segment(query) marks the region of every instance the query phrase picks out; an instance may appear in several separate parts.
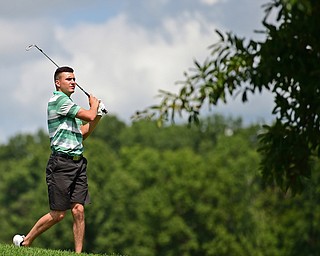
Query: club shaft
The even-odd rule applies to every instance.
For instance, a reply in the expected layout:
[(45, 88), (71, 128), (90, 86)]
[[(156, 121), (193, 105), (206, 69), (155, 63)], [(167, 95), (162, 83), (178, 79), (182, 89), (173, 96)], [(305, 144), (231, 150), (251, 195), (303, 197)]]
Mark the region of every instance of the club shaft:
[[(58, 68), (59, 68), (59, 65), (54, 61), (40, 48), (36, 45), (32, 45), (37, 49), (48, 59)], [(90, 94), (83, 89), (78, 83), (76, 83), (77, 87), (83, 91), (89, 98), (90, 96)]]
[(90, 94), (83, 89), (77, 82), (76, 85), (79, 89), (81, 89), (89, 98), (90, 96)]
[(43, 50), (36, 45), (33, 46), (36, 48), (48, 59), (58, 68), (59, 68), (59, 65), (50, 58)]

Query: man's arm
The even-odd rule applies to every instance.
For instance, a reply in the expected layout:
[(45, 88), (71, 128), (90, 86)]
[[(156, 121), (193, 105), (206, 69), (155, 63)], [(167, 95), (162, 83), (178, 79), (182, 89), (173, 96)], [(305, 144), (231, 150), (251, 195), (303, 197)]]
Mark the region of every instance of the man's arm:
[(87, 122), (91, 122), (95, 120), (96, 118), (99, 105), (99, 100), (95, 97), (91, 95), (90, 94), (89, 101), (90, 109), (88, 110), (81, 108), (80, 109), (76, 115), (76, 117), (82, 120)]
[(89, 122), (84, 125), (81, 126), (81, 131), (83, 136), (83, 140), (85, 140), (93, 131), (96, 127), (101, 118), (102, 117), (97, 115), (95, 119), (93, 121)]

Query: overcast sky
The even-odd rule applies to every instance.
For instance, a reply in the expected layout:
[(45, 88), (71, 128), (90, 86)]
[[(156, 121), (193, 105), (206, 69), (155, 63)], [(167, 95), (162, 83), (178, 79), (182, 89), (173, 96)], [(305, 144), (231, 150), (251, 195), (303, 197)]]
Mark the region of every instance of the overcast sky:
[[(2, 35), (0, 42), (0, 68), (2, 99), (0, 104), (2, 115), (0, 130), (0, 142), (4, 142), (18, 133), (34, 132), (41, 128), (47, 131), (46, 114), (47, 102), (54, 90), (53, 75), (56, 67), (37, 50), (25, 51), (27, 45), (36, 44), (56, 62), (61, 66), (66, 65), (73, 67), (79, 84), (104, 102), (109, 112), (125, 122), (130, 123), (130, 118), (136, 110), (141, 110), (158, 102), (155, 97), (160, 89), (177, 91), (178, 87), (175, 82), (183, 79), (183, 72), (193, 66), (193, 59), (203, 61), (209, 54), (208, 46), (218, 40), (213, 30), (232, 31), (240, 36), (256, 38), (255, 30), (261, 28), (261, 22), (264, 15), (262, 6), (267, 0), (111, 0), (54, 0), (12, 0), (8, 1), (0, 0), (0, 30)], [(260, 96), (250, 97), (248, 104), (242, 104), (240, 100), (232, 100), (225, 106), (217, 106), (212, 113), (219, 113), (229, 116), (242, 117), (245, 123), (261, 121), (270, 121), (273, 104), (272, 97), (266, 93)], [(72, 97), (75, 102), (86, 108), (88, 107), (87, 98), (78, 88)]]

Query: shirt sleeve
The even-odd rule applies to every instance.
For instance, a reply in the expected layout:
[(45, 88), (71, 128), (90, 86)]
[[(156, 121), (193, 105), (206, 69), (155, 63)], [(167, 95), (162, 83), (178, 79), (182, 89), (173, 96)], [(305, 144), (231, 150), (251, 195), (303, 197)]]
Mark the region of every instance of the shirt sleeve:
[(70, 98), (66, 97), (63, 97), (63, 100), (62, 98), (57, 106), (57, 112), (59, 115), (66, 116), (73, 118), (75, 118), (76, 114), (77, 114), (81, 107), (73, 102)]

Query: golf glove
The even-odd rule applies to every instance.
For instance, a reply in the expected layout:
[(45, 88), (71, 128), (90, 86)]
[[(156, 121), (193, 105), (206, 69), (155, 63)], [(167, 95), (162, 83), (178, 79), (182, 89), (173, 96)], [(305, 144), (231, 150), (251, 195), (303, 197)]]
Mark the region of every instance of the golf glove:
[(97, 110), (97, 115), (102, 117), (103, 116), (107, 114), (107, 111), (102, 101), (100, 101), (99, 103), (98, 112)]

